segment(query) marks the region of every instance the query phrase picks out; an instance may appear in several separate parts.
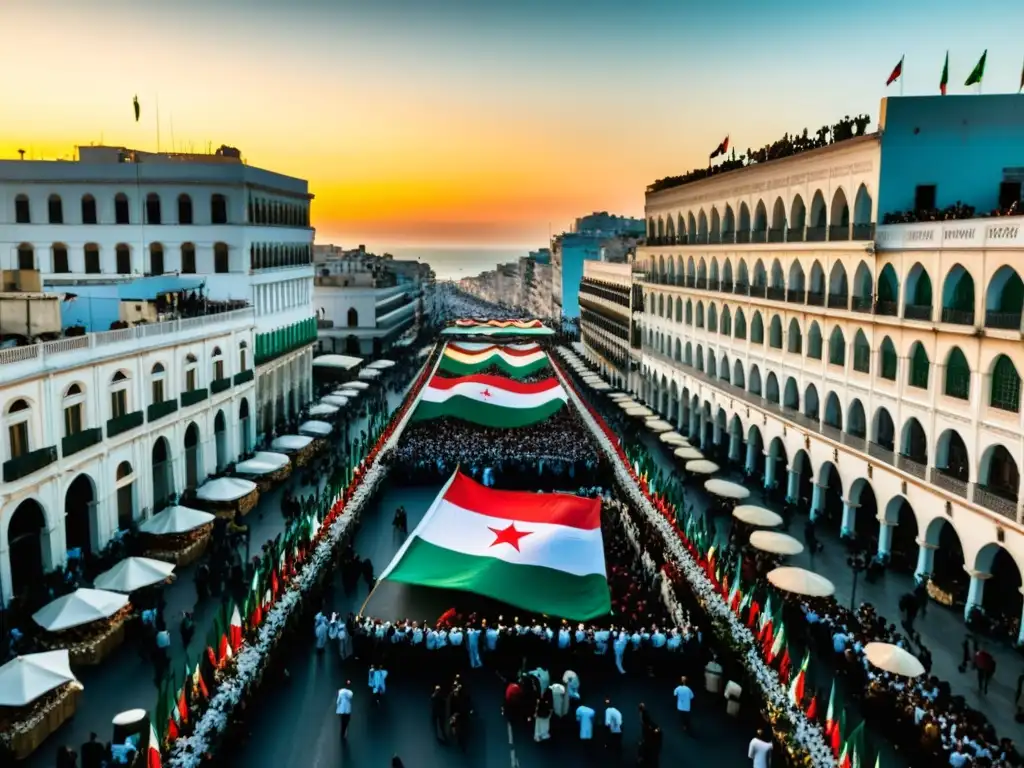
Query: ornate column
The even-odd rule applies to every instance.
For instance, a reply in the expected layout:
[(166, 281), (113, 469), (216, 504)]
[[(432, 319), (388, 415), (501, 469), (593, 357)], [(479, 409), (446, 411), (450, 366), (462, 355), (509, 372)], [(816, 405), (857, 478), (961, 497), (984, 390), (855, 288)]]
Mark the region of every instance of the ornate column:
[(919, 550), (917, 564), (915, 570), (915, 578), (920, 581), (925, 577), (930, 577), (934, 567), (934, 555), (939, 545), (929, 543), (922, 538), (918, 538), (916, 542), (919, 546)]
[(800, 473), (797, 471), (787, 467), (788, 471), (787, 490), (786, 499), (789, 503), (794, 504), (798, 503), (799, 499)]
[(859, 507), (859, 504), (854, 503), (847, 499), (842, 499), (843, 509), (841, 527), (841, 536), (849, 536), (854, 534), (855, 530), (855, 525), (856, 511)]
[(885, 519), (884, 513), (880, 513), (876, 516), (879, 523), (879, 531), (878, 548), (877, 553), (879, 557), (888, 556), (891, 551), (892, 535), (893, 529), (896, 524)]
[(964, 569), (971, 577), (968, 594), (964, 608), (964, 617), (966, 621), (969, 616), (973, 607), (982, 605), (985, 587), (985, 583), (991, 578), (992, 574), (974, 570), (964, 564)]

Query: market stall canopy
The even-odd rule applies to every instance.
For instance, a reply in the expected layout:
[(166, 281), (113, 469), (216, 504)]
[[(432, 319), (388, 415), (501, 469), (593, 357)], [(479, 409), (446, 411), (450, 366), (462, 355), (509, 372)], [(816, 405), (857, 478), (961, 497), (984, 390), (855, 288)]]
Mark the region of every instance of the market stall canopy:
[[(310, 416), (330, 416), (335, 414), (340, 410), (340, 405), (330, 404), (326, 402), (322, 402), (311, 407), (309, 413)], [(346, 399), (344, 404), (348, 404)]]
[(299, 426), (299, 430), (300, 434), (308, 434), (317, 437), (325, 437), (331, 434), (333, 430), (332, 425), (326, 422), (315, 420), (311, 420), (303, 423)]
[(96, 589), (127, 593), (163, 582), (173, 574), (175, 568), (174, 564), (150, 558), (133, 556), (120, 561), (111, 568), (95, 578), (93, 584)]
[(172, 506), (166, 508), (139, 526), (140, 531), (149, 534), (159, 535), (184, 533), (193, 530), (211, 522), (215, 519), (214, 515), (187, 507), (181, 506)]
[(751, 546), (761, 551), (779, 555), (789, 556), (798, 554), (804, 551), (804, 546), (799, 540), (787, 534), (770, 531), (759, 530), (751, 533), (749, 540)]
[(793, 593), (810, 597), (827, 597), (834, 594), (835, 588), (831, 581), (813, 572), (799, 567), (784, 566), (775, 569), (768, 573), (767, 577), (770, 583), (779, 589)]
[(255, 453), (253, 457), (238, 463), (235, 468), (236, 473), (247, 475), (260, 476), (275, 472), (287, 466), (290, 460), (286, 454), (260, 451)]
[(363, 393), (359, 390), (355, 389), (343, 389), (331, 394), (332, 396), (343, 397), (349, 399), (353, 399), (358, 397)]
[[(333, 395), (328, 395), (321, 398), (321, 403), (337, 409), (344, 407), (348, 404), (348, 398), (340, 395), (332, 394)], [(312, 410), (311, 411), (311, 415), (313, 415)]]
[(624, 399), (619, 399), (617, 403), (620, 408), (624, 410), (635, 407), (637, 407), (641, 404), (630, 398), (626, 398)]
[(622, 392), (609, 392), (608, 395), (609, 398), (617, 402), (631, 399), (630, 395)]
[(272, 449), (286, 453), (294, 453), (303, 450), (313, 442), (313, 438), (303, 435), (283, 435), (274, 439), (271, 444)]
[(32, 618), (39, 626), (48, 631), (59, 631), (108, 618), (122, 609), (128, 602), (128, 596), (120, 593), (96, 589), (80, 588), (51, 602), (35, 613)]
[(644, 406), (638, 404), (625, 410), (626, 414), (633, 417), (646, 417), (654, 415), (653, 411), (645, 406)]
[(691, 461), (703, 459), (703, 455), (699, 450), (688, 445), (686, 445), (675, 449), (673, 452), (674, 456), (685, 461)]
[(703, 459), (696, 459), (685, 462), (684, 469), (691, 474), (708, 475), (714, 474), (720, 469), (719, 465), (711, 461)]
[(666, 421), (659, 419), (651, 420), (646, 423), (646, 427), (651, 431), (657, 433), (667, 433), (673, 429), (673, 425)]
[(706, 481), (704, 485), (705, 489), (710, 493), (722, 498), (738, 500), (747, 499), (750, 495), (750, 491), (746, 487), (731, 481), (716, 478)]
[(363, 390), (368, 389), (370, 385), (363, 381), (351, 381), (349, 382), (345, 382), (342, 386), (343, 389), (348, 390), (354, 389), (355, 390)]
[(742, 522), (752, 526), (765, 527), (776, 527), (782, 525), (783, 520), (780, 515), (765, 508), (754, 505), (739, 505), (733, 509), (732, 513), (733, 517)]
[(915, 678), (924, 674), (925, 670), (922, 664), (917, 658), (907, 651), (894, 644), (879, 642), (869, 642), (864, 647), (864, 654), (870, 664), (881, 670), (905, 677)]
[(257, 489), (256, 484), (248, 480), (231, 477), (222, 477), (207, 482), (197, 490), (196, 495), (201, 500), (212, 502), (231, 502), (243, 498)]
[(599, 382), (592, 385), (592, 389), (596, 391), (601, 392), (606, 391), (611, 389), (611, 385), (604, 382)]
[(382, 359), (373, 362), (367, 365), (367, 369), (373, 369), (384, 370), (392, 367), (396, 365), (394, 361), (386, 359)]
[(659, 440), (664, 443), (671, 445), (676, 445), (681, 447), (690, 445), (686, 437), (675, 431), (668, 431), (659, 435)]
[(54, 689), (68, 682), (78, 682), (70, 668), (68, 649), (58, 650), (24, 655), (16, 657), (0, 668), (0, 707), (24, 707)]
[(358, 375), (359, 379), (377, 379), (381, 374), (381, 370), (367, 368), (359, 371)]
[(340, 370), (351, 370), (362, 364), (363, 358), (333, 354), (326, 354), (314, 358), (311, 364), (315, 367), (329, 368)]

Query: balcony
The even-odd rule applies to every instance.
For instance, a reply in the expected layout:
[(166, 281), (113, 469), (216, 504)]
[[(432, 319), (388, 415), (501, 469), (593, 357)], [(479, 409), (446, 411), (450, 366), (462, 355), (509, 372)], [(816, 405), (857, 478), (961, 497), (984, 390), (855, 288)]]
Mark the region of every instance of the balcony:
[(695, 288), (699, 290), (706, 290), (708, 286), (706, 277), (698, 277), (695, 282)]
[(210, 390), (212, 394), (217, 394), (226, 390), (231, 387), (232, 383), (231, 377), (227, 377), (213, 380), (210, 385)]
[(3, 478), (6, 483), (14, 482), (42, 469), (57, 461), (57, 446), (48, 446), (8, 460), (3, 465)]
[(789, 228), (786, 232), (786, 242), (803, 242), (805, 233), (804, 228), (800, 227), (801, 228)]
[(791, 289), (787, 291), (786, 298), (786, 302), (794, 304), (801, 304), (805, 303), (807, 295), (807, 291), (800, 289)]
[(875, 224), (871, 223), (866, 224), (853, 224), (853, 240), (857, 241), (868, 240), (874, 240), (875, 232)]
[(737, 231), (736, 242), (738, 244), (747, 244), (751, 242), (751, 234), (749, 230), (741, 230)]
[(731, 281), (726, 281), (722, 280), (719, 284), (719, 291), (725, 293), (732, 293), (734, 288), (734, 283)]
[(825, 242), (827, 238), (827, 227), (822, 226), (820, 227), (808, 227), (806, 230), (806, 234), (805, 238), (806, 242)]
[(782, 228), (775, 228), (768, 230), (768, 243), (781, 243), (785, 241), (785, 234), (786, 230)]
[(107, 439), (112, 438), (125, 432), (141, 426), (144, 422), (144, 412), (141, 410), (129, 413), (108, 420), (106, 426)]
[(173, 398), (157, 403), (151, 404), (147, 409), (147, 421), (151, 423), (172, 414), (178, 410), (178, 400)]
[(1020, 313), (993, 311), (987, 310), (985, 314), (985, 327), (993, 329), (1015, 330), (1020, 330), (1022, 323), (1022, 314)]
[(705, 233), (699, 233), (693, 238), (694, 244), (699, 245), (704, 245), (708, 244), (708, 235), (705, 231)]
[(784, 301), (786, 297), (786, 290), (782, 287), (768, 287), (766, 293), (766, 297), (771, 300), (780, 301)]
[(255, 355), (257, 366), (271, 361), (315, 342), (317, 338), (317, 322), (315, 317), (311, 317), (268, 333), (257, 334), (255, 341), (256, 350)]
[(951, 324), (970, 326), (974, 325), (974, 310), (962, 310), (951, 308), (943, 308), (941, 312), (941, 322)]
[(898, 314), (898, 301), (880, 300), (875, 302), (874, 311), (876, 315), (896, 317)]
[(904, 319), (923, 321), (931, 321), (932, 309), (931, 305), (908, 305), (904, 306)]
[(852, 304), (851, 308), (853, 312), (871, 313), (873, 309), (873, 296), (854, 296), (852, 300)]
[(765, 284), (752, 284), (749, 289), (749, 295), (752, 297), (765, 298), (767, 289)]
[(719, 244), (722, 242), (721, 233), (717, 232), (710, 232), (708, 238), (708, 244)]
[(744, 282), (736, 282), (734, 286), (733, 293), (737, 295), (748, 295), (749, 289), (749, 285)]
[(247, 369), (249, 370), (242, 371), (234, 375), (233, 380), (236, 386), (246, 383), (254, 379), (254, 369)]
[(186, 391), (181, 394), (181, 407), (188, 407), (194, 405), (207, 399), (209, 393), (207, 388), (198, 388), (192, 390)]
[(731, 244), (736, 242), (736, 232), (731, 230), (727, 231), (723, 231), (721, 235), (721, 242), (727, 244)]
[(807, 304), (811, 306), (817, 306), (821, 307), (825, 305), (825, 294), (821, 292), (807, 292)]
[(848, 294), (839, 294), (829, 293), (828, 295), (827, 304), (828, 308), (847, 310), (849, 305), (849, 298)]
[(751, 232), (750, 242), (757, 244), (762, 244), (767, 242), (767, 230), (761, 229), (763, 230), (755, 230)]
[(97, 444), (102, 440), (103, 432), (101, 428), (96, 428), (86, 429), (64, 437), (61, 444), (61, 455), (65, 458)]
[(828, 237), (829, 241), (846, 241), (850, 240), (850, 227), (847, 225), (834, 225), (828, 227)]

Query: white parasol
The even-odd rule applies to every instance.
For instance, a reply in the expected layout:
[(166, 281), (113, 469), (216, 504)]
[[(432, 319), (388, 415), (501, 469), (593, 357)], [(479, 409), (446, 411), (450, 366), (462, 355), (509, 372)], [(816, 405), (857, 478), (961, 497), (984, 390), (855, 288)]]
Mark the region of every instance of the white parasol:
[(684, 466), (686, 471), (692, 474), (709, 475), (719, 471), (720, 467), (716, 463), (704, 459), (688, 460)]
[(650, 420), (646, 423), (646, 427), (651, 431), (657, 433), (666, 433), (672, 430), (672, 426), (669, 422), (659, 419)]
[(251, 458), (238, 463), (235, 468), (236, 473), (245, 475), (260, 476), (275, 472), (287, 466), (290, 460), (287, 455), (281, 453), (260, 451), (255, 453)]
[(621, 409), (626, 410), (626, 409), (640, 406), (640, 404), (631, 398), (627, 398), (618, 400), (617, 404)]
[(309, 415), (313, 417), (330, 416), (339, 412), (339, 406), (326, 403), (318, 403), (310, 408)]
[[(348, 398), (337, 394), (332, 394), (321, 398), (321, 403), (337, 409), (346, 406), (348, 403)], [(311, 415), (314, 415), (311, 409)]]
[(127, 593), (163, 582), (173, 574), (175, 568), (174, 564), (154, 559), (142, 557), (128, 557), (95, 578), (93, 583), (96, 589)]
[(742, 522), (752, 526), (763, 527), (777, 527), (783, 523), (782, 517), (776, 513), (762, 507), (754, 505), (738, 505), (732, 512), (733, 517)]
[(303, 435), (283, 435), (273, 439), (270, 447), (275, 451), (287, 453), (292, 453), (300, 451), (304, 449), (313, 442), (313, 438)]
[(360, 381), (354, 380), (342, 384), (342, 389), (350, 389), (363, 390), (368, 389), (370, 385), (364, 381)]
[(768, 573), (767, 577), (770, 583), (782, 590), (810, 597), (827, 597), (833, 595), (835, 591), (834, 584), (827, 579), (813, 572), (799, 567), (784, 566), (775, 569)]
[(804, 551), (804, 546), (799, 540), (787, 534), (770, 531), (759, 530), (751, 533), (749, 541), (754, 548), (769, 553), (787, 556), (799, 554)]
[(35, 622), (44, 629), (50, 631), (59, 631), (111, 617), (128, 603), (128, 595), (102, 590), (80, 588), (51, 602), (31, 616)]
[(257, 488), (256, 484), (251, 481), (239, 478), (229, 477), (222, 477), (207, 482), (197, 490), (196, 495), (201, 500), (213, 502), (231, 502), (245, 497)]
[(741, 500), (748, 498), (750, 494), (749, 489), (737, 483), (730, 481), (716, 478), (705, 482), (704, 487), (710, 493), (720, 497), (728, 499)]
[(172, 506), (166, 508), (139, 526), (141, 532), (155, 535), (176, 534), (188, 532), (213, 521), (216, 517), (209, 513), (182, 506)]
[(638, 404), (625, 410), (626, 415), (639, 418), (643, 418), (654, 415), (653, 411), (645, 406), (644, 406)]
[(0, 707), (24, 707), (54, 689), (68, 682), (78, 682), (70, 669), (68, 649), (58, 650), (24, 655), (16, 657), (0, 668)]
[(679, 433), (674, 431), (670, 431), (659, 434), (659, 440), (664, 443), (681, 447), (688, 446), (689, 444), (688, 439)]
[(368, 369), (376, 369), (383, 370), (388, 369), (396, 365), (394, 361), (386, 359), (382, 359), (370, 363), (365, 367)]
[(302, 434), (306, 434), (318, 437), (324, 437), (330, 435), (332, 431), (332, 425), (326, 422), (315, 420), (311, 420), (305, 422), (300, 425), (298, 431)]
[(363, 362), (362, 358), (350, 356), (330, 354), (315, 357), (311, 363), (315, 367), (329, 368), (341, 370), (350, 370), (358, 366)]
[(894, 644), (879, 642), (869, 642), (864, 647), (864, 654), (870, 664), (884, 671), (901, 676), (913, 678), (923, 675), (925, 671), (923, 665), (917, 658), (907, 651)]
[(366, 368), (358, 372), (358, 379), (373, 380), (377, 378), (381, 375), (381, 371), (378, 369), (370, 368)]
[(690, 461), (703, 459), (703, 455), (699, 450), (688, 445), (674, 449), (673, 453), (677, 457), (685, 461)]

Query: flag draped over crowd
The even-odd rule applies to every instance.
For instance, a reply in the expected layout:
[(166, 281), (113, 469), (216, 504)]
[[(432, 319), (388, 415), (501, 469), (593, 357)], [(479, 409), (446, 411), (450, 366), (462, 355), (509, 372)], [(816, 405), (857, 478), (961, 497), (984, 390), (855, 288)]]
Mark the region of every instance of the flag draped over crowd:
[(442, 356), (439, 369), (455, 376), (468, 376), (495, 366), (502, 374), (512, 378), (521, 379), (549, 368), (550, 366), (547, 356), (536, 343), (501, 346), (483, 343), (448, 344)]
[(609, 614), (611, 608), (601, 528), (601, 500), (564, 494), (497, 490), (484, 487), (457, 470), (380, 578), (404, 583), (474, 592), (529, 611), (576, 620), (586, 620)]
[(497, 428), (513, 428), (529, 426), (546, 420), (566, 406), (567, 394), (555, 377), (536, 382), (526, 383), (499, 376), (478, 374), (454, 378), (447, 378), (435, 375), (424, 389), (419, 403), (413, 415), (414, 420), (426, 420), (444, 417), (455, 417), (481, 426)]

